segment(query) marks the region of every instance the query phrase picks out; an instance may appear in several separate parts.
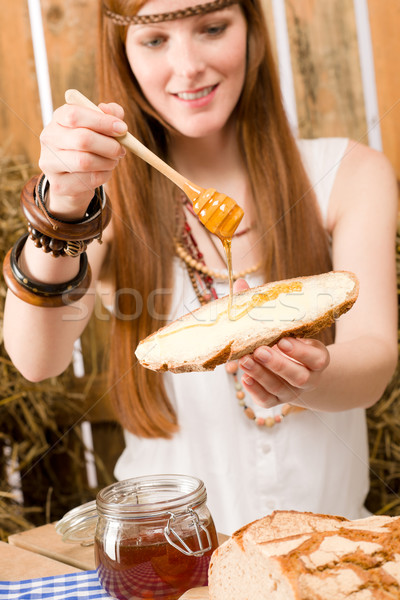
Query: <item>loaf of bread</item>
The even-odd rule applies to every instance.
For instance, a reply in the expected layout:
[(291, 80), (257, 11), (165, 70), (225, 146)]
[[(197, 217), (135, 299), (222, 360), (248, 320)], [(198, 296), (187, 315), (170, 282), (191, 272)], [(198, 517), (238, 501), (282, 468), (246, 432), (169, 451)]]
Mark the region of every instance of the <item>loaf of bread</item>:
[(351, 308), (358, 296), (359, 285), (355, 274), (345, 271), (334, 271), (323, 274), (275, 282), (233, 294), (232, 309), (228, 310), (228, 295), (205, 305), (162, 328), (140, 342), (135, 353), (140, 363), (147, 368), (157, 371), (187, 372), (212, 370), (218, 365), (241, 357), (252, 352), (260, 345), (272, 345), (285, 336), (310, 337), (333, 323), (335, 319)]
[(242, 528), (212, 554), (209, 571), (209, 596), (211, 600), (400, 600), (400, 517), (374, 516), (359, 520), (351, 521), (338, 517), (290, 511), (278, 511)]

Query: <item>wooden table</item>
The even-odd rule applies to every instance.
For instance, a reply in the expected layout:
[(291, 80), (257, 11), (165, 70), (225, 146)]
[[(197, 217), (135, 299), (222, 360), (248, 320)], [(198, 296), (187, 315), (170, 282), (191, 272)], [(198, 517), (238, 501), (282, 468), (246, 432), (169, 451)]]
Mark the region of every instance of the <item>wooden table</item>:
[(25, 579), (37, 578), (55, 575), (62, 575), (81, 571), (79, 569), (67, 564), (11, 545), (4, 542), (0, 542), (0, 581), (17, 581)]

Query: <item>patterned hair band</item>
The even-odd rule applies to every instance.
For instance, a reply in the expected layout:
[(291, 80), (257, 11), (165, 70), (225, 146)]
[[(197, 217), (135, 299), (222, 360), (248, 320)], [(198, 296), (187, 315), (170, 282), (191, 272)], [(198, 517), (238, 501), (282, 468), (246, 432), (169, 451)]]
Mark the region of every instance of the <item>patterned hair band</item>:
[(115, 25), (125, 26), (133, 24), (147, 24), (164, 22), (193, 16), (200, 15), (219, 10), (240, 2), (240, 0), (215, 0), (211, 2), (195, 5), (182, 10), (178, 10), (170, 12), (148, 15), (139, 15), (125, 16), (114, 12), (109, 9), (103, 1), (103, 11), (106, 17), (113, 21)]

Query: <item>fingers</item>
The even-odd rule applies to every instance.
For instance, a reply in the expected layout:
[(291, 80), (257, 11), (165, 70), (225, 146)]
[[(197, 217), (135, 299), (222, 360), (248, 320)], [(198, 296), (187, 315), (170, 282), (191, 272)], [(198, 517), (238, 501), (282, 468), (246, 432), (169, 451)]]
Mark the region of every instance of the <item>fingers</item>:
[[(96, 162), (92, 155), (113, 161), (118, 161), (126, 152), (115, 137), (127, 131), (127, 126), (123, 121), (114, 117), (91, 109), (68, 105), (64, 105), (55, 111), (52, 121), (42, 132), (40, 138), (42, 150), (40, 160), (40, 166), (44, 172), (80, 172), (101, 170), (105, 171), (115, 168), (117, 163)], [(70, 156), (62, 155), (62, 151), (69, 151), (76, 154)]]
[(91, 165), (87, 157), (84, 153), (94, 154), (108, 159), (117, 160), (126, 153), (125, 151), (117, 140), (112, 137), (86, 127), (70, 128), (57, 123), (44, 129), (40, 137), (43, 155), (44, 160), (48, 161), (50, 170), (55, 167), (52, 161), (59, 151), (69, 151), (82, 153), (77, 155), (77, 160), (81, 160), (83, 164), (73, 164), (71, 169), (57, 169), (62, 171), (73, 170), (87, 170)]
[(241, 279), (237, 279), (234, 283), (233, 288), (234, 293), (246, 290), (247, 289), (249, 289), (249, 285), (247, 283), (244, 279), (240, 278)]
[(72, 173), (83, 172), (112, 171), (118, 164), (120, 158), (103, 156), (87, 151), (61, 149), (55, 150), (43, 150), (39, 165), (46, 174), (55, 173)]
[(109, 136), (119, 136), (127, 133), (127, 126), (121, 118), (117, 117), (114, 113), (116, 112), (123, 115), (122, 109), (115, 104), (101, 105), (108, 108), (109, 114), (99, 111), (75, 105), (64, 105), (56, 110), (54, 114), (54, 118), (57, 123), (63, 127), (75, 129), (83, 127)]
[(254, 394), (260, 385), (262, 389), (262, 394), (259, 392), (256, 397), (264, 403), (268, 400), (268, 407), (274, 405), (278, 402), (289, 402), (294, 400), (298, 395), (300, 389), (305, 389), (309, 380), (309, 372), (302, 366), (295, 363), (284, 357), (277, 356), (278, 353), (268, 348), (259, 348), (257, 351), (257, 358), (255, 353), (251, 356), (246, 357), (240, 361), (240, 365), (244, 372), (243, 382), (247, 387), (251, 387), (250, 393)]
[(264, 406), (270, 407), (275, 405), (279, 402), (292, 402), (298, 400), (302, 391), (314, 389), (318, 382), (321, 372), (329, 365), (329, 352), (324, 345), (316, 340), (302, 340), (290, 338), (285, 338), (272, 348), (264, 346), (257, 348), (251, 356), (243, 357), (240, 361), (240, 365), (244, 372), (243, 383), (246, 388), (252, 395), (255, 401)]
[(264, 408), (272, 408), (282, 403), (278, 398), (268, 391), (259, 383), (257, 381), (246, 375), (242, 376), (242, 383), (245, 390), (247, 392), (251, 395), (255, 403)]
[(113, 115), (113, 116), (117, 117), (122, 120), (124, 119), (124, 109), (119, 105), (115, 103), (100, 103), (99, 106), (100, 109), (107, 114)]
[(289, 359), (282, 353), (277, 350), (277, 348), (259, 347), (254, 353), (255, 362), (263, 368), (263, 376), (270, 390), (274, 395), (285, 396), (285, 382), (290, 385), (302, 389), (307, 389), (310, 378), (310, 371), (302, 364)]
[(318, 340), (312, 339), (284, 338), (279, 341), (277, 345), (280, 351), (284, 353), (288, 356), (304, 365), (309, 369), (313, 371), (323, 371), (328, 365), (330, 360), (330, 356), (328, 351), (324, 344)]
[(40, 137), (41, 145), (41, 153), (39, 161), (39, 168), (47, 175), (50, 182), (51, 198), (56, 201), (57, 209), (63, 197), (75, 198), (84, 204), (95, 188), (109, 181), (118, 161), (127, 153), (116, 138), (127, 132), (127, 126), (122, 119), (124, 115), (122, 108), (115, 104), (104, 104), (104, 112), (73, 105), (64, 105), (55, 111), (51, 122), (43, 131)]
[(66, 173), (60, 173), (55, 176), (49, 176), (50, 186), (50, 193), (52, 199), (63, 196), (72, 198), (81, 194), (86, 191), (90, 192), (87, 197), (91, 198), (94, 189), (106, 183), (111, 179), (112, 171), (98, 171), (86, 173), (82, 172)]

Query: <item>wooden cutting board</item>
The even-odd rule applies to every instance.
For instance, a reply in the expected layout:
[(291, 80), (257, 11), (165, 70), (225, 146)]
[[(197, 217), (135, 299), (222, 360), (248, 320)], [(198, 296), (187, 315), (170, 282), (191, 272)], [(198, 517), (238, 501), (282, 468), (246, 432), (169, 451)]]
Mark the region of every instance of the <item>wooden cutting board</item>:
[(180, 600), (209, 600), (209, 598), (208, 587), (203, 587), (199, 588), (195, 588), (191, 590), (189, 590), (184, 594), (180, 597)]
[(9, 544), (29, 551), (35, 553), (43, 555), (53, 559), (73, 566), (82, 570), (90, 570), (95, 569), (94, 546), (85, 547), (77, 543), (67, 543), (63, 542), (62, 537), (56, 532), (54, 523), (45, 525), (9, 536)]

